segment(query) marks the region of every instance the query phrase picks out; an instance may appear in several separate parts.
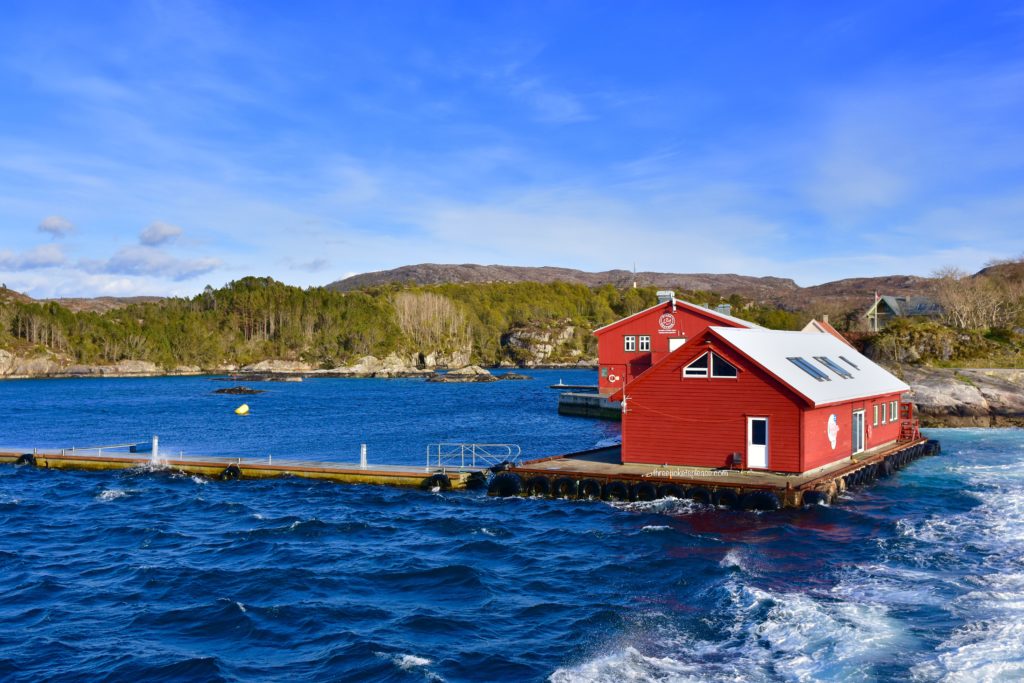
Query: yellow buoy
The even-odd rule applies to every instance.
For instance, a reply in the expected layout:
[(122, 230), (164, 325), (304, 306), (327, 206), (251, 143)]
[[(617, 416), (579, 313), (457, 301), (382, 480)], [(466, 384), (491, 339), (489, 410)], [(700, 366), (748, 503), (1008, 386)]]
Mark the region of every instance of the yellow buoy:
[(249, 407), (247, 404), (243, 404), (234, 410), (235, 414), (240, 415), (247, 415), (249, 412)]

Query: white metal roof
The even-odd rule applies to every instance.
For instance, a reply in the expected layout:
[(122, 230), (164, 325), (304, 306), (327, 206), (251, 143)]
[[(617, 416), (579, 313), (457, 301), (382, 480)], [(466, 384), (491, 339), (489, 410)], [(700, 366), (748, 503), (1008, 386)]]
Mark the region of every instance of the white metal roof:
[[(730, 321), (745, 328), (752, 328), (761, 329), (759, 325), (746, 320), (718, 312), (713, 309), (676, 298), (671, 300), (676, 306), (687, 308), (691, 310), (706, 313), (713, 317), (725, 320)], [(592, 334), (596, 334), (601, 331), (618, 325), (634, 317), (640, 316), (653, 310), (668, 305), (670, 301), (665, 301), (656, 304), (631, 315), (601, 327), (594, 330)]]
[[(816, 406), (909, 390), (909, 386), (850, 346), (830, 334), (818, 334), (762, 329), (745, 329), (715, 326), (710, 329), (728, 343), (766, 369), (795, 391), (805, 397)], [(789, 360), (792, 356), (802, 358), (829, 377), (829, 381), (819, 381)], [(814, 358), (819, 356), (828, 358), (851, 374), (853, 378), (844, 378)], [(840, 356), (852, 362), (857, 368), (850, 367)]]

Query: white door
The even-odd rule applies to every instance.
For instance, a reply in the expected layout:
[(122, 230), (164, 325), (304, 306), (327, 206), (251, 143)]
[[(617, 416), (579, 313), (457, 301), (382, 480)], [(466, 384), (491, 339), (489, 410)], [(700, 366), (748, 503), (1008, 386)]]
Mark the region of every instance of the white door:
[(852, 418), (852, 452), (856, 454), (864, 451), (865, 431), (864, 410), (853, 411)]
[(669, 352), (674, 351), (682, 346), (686, 343), (686, 338), (670, 338), (668, 341), (668, 348)]
[(768, 468), (768, 419), (759, 417), (748, 417), (747, 457), (747, 467), (764, 469)]

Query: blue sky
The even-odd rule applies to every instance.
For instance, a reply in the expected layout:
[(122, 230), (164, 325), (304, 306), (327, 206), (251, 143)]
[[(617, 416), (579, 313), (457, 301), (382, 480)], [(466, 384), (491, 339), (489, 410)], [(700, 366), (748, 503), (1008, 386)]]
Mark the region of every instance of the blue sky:
[(251, 273), (305, 286), (323, 284), (350, 274), (421, 262), (553, 265), (593, 270), (620, 268), (682, 272), (724, 272), (791, 277), (804, 286), (845, 277), (904, 273), (926, 275), (945, 264), (975, 270), (988, 260), (1024, 254), (1024, 2), (440, 2), (174, 2), (4, 2), (0, 46), (0, 282), (37, 296), (192, 294)]

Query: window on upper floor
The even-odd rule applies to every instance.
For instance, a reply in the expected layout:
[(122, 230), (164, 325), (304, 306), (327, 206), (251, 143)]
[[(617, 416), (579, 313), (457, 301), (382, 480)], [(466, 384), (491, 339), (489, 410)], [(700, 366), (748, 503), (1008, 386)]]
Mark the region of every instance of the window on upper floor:
[(879, 426), (879, 405), (875, 404), (873, 407), (873, 426)]
[(624, 338), (624, 351), (629, 352), (636, 352), (636, 335), (625, 335)]
[(709, 354), (705, 353), (684, 367), (683, 373), (684, 377), (707, 377), (709, 369)]
[(734, 378), (738, 377), (738, 371), (736, 367), (717, 354), (708, 351), (683, 368), (683, 377), (697, 377)]
[(711, 356), (712, 361), (711, 376), (718, 378), (734, 378), (738, 376), (738, 372), (736, 367), (716, 354), (712, 353)]
[(639, 351), (644, 352), (649, 352), (651, 349), (651, 337), (647, 335), (643, 335), (639, 337)]

